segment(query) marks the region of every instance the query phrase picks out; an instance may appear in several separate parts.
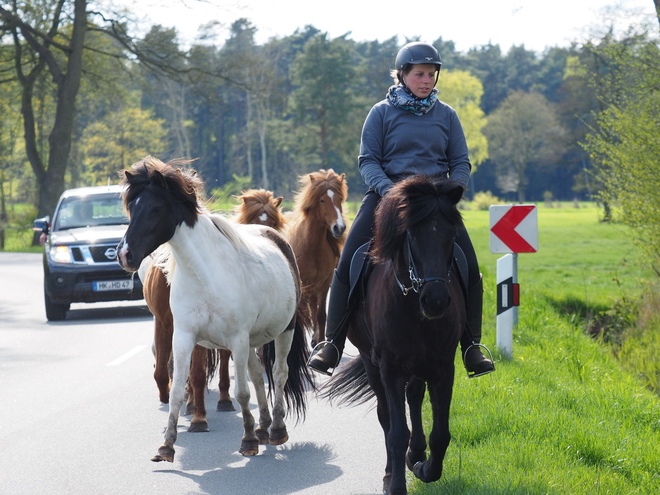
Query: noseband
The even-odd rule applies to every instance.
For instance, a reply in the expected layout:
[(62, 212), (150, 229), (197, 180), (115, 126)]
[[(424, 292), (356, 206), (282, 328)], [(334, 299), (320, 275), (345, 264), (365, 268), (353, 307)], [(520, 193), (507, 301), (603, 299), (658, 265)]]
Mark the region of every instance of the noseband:
[(407, 232), (405, 249), (408, 258), (409, 264), (408, 268), (411, 285), (410, 287), (406, 287), (401, 283), (396, 274), (396, 271), (393, 264), (394, 276), (396, 281), (404, 296), (408, 295), (411, 290), (418, 294), (424, 284), (430, 282), (441, 282), (449, 284), (451, 280), (451, 272), (453, 263), (450, 263), (446, 277), (440, 276), (424, 278), (419, 278), (414, 260), (410, 242), (410, 236)]

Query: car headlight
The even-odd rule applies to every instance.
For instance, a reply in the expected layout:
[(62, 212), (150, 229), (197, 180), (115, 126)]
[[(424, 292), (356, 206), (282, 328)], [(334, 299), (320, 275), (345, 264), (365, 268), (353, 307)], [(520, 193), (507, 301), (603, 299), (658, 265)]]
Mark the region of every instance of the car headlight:
[(70, 250), (68, 246), (53, 246), (50, 250), (50, 255), (51, 259), (55, 262), (62, 263), (71, 263), (73, 262)]

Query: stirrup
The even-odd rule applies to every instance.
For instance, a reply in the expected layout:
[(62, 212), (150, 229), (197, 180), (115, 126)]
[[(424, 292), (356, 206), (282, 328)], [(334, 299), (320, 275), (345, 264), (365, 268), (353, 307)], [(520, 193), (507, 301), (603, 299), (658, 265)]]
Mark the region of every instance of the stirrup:
[[(485, 375), (495, 371), (495, 366), (492, 354), (488, 347), (483, 344), (479, 343), (472, 342), (470, 346), (469, 345), (463, 354), (462, 358), (465, 369), (469, 378), (473, 378)], [(472, 347), (483, 347), (487, 351), (490, 361), (492, 365), (492, 369), (488, 369), (488, 370), (477, 373), (478, 372), (470, 372), (467, 368), (465, 364), (465, 360), (468, 352)]]
[[(335, 344), (331, 341), (322, 341), (315, 346), (307, 362), (307, 367), (319, 373), (331, 376), (332, 374), (339, 364), (341, 360), (341, 353)], [(334, 348), (338, 359), (334, 365), (330, 364), (326, 361), (318, 357), (318, 355), (327, 345), (332, 345)], [(323, 367), (319, 367), (320, 363)], [(328, 370), (332, 369), (332, 371)]]

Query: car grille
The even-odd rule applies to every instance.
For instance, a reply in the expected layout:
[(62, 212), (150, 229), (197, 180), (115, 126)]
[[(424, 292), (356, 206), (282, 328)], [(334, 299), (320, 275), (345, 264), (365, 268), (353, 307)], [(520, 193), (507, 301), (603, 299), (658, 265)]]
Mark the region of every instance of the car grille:
[(71, 246), (71, 250), (74, 262), (75, 263), (95, 264), (106, 263), (115, 263), (117, 259), (116, 244), (100, 244), (96, 245)]

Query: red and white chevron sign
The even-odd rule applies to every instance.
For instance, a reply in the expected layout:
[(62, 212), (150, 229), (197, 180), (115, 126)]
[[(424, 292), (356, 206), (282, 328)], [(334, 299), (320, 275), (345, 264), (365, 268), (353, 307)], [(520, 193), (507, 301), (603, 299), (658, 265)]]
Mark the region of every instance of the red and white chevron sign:
[(493, 205), (489, 207), (490, 219), (490, 249), (492, 253), (533, 253), (538, 251), (538, 218), (536, 205)]

